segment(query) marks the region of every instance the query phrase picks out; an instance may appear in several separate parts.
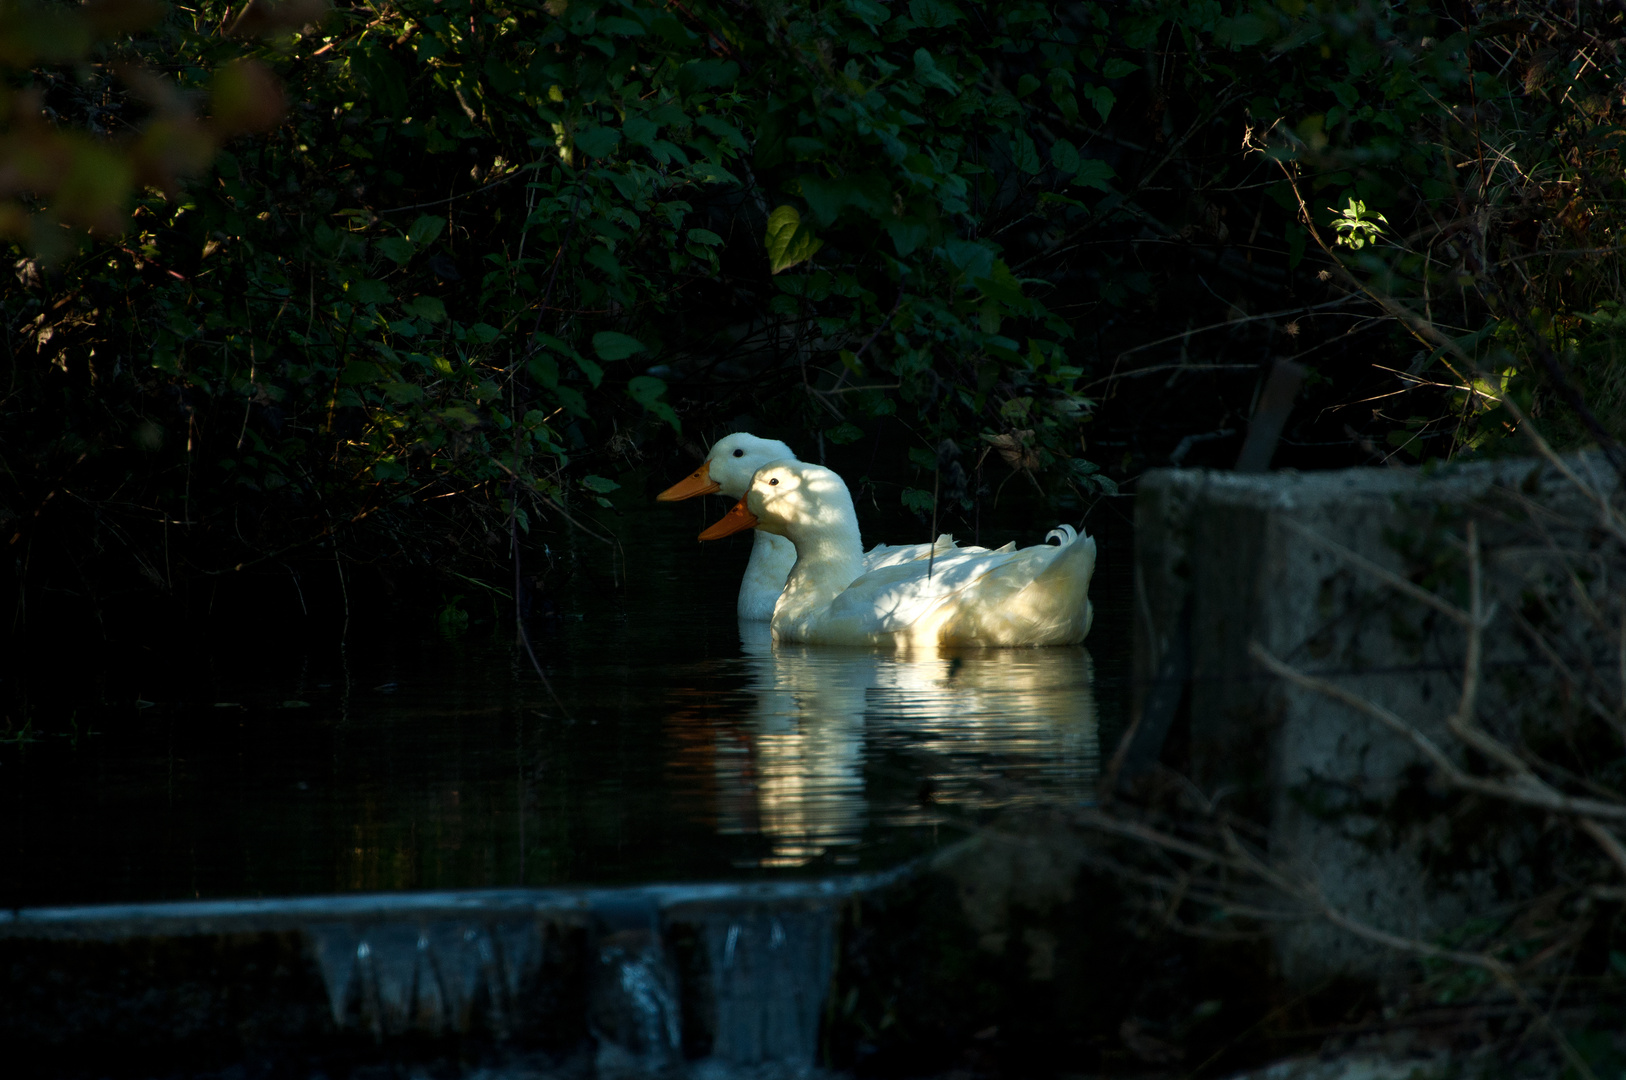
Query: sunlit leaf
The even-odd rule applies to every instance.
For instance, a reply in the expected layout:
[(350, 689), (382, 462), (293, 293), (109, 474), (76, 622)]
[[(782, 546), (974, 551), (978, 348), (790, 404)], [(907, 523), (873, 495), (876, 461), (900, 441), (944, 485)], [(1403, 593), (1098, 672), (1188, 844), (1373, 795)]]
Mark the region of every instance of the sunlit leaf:
[(784, 205), (775, 209), (769, 216), (765, 240), (771, 273), (777, 274), (810, 258), (823, 246), (823, 241), (816, 237), (810, 228), (803, 224), (799, 213), (794, 206)]

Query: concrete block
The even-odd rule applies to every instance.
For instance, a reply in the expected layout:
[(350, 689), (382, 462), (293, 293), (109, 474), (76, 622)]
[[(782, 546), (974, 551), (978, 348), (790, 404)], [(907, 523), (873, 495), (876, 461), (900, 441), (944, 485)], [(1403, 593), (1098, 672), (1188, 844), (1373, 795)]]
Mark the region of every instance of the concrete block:
[[(1248, 651), (1254, 641), (1282, 660), (1386, 708), (1465, 761), (1445, 722), (1461, 694), (1465, 633), (1459, 622), (1395, 589), (1316, 538), (1324, 538), (1457, 605), (1467, 604), (1466, 522), (1472, 520), (1483, 543), (1485, 591), (1500, 611), (1484, 637), (1486, 675), (1476, 716), (1499, 739), (1516, 747), (1543, 710), (1552, 671), (1513, 623), (1521, 604), (1568, 573), (1559, 554), (1585, 549), (1598, 511), (1552, 468), (1532, 460), (1505, 460), (1425, 470), (1397, 468), (1251, 475), (1195, 470), (1158, 470), (1143, 478), (1137, 505), (1135, 669), (1138, 716), (1155, 696), (1164, 658), (1190, 648), (1184, 711), (1168, 747), (1200, 789), (1265, 827), (1270, 861), (1311, 886), (1335, 908), (1384, 931), (1426, 941), (1530, 893), (1543, 860), (1536, 837), (1540, 816), (1444, 790), (1415, 747), (1356, 709), (1265, 673)], [(1340, 974), (1381, 978), (1396, 971), (1397, 954), (1313, 918), (1284, 924), (1274, 935), (1282, 971), (1293, 983), (1308, 984)], [(1568, 465), (1606, 493), (1617, 483), (1601, 460), (1577, 456)], [(1581, 633), (1570, 644), (1583, 651), (1592, 647)]]

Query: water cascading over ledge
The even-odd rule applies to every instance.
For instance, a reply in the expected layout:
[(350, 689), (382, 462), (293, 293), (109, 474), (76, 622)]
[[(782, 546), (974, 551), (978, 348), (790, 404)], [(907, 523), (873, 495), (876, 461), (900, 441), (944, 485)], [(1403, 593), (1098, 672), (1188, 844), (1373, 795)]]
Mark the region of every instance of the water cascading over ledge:
[(897, 875), (868, 875), (799, 883), (398, 894), (19, 910), (0, 914), (0, 950), (9, 981), (0, 1035), (16, 1057), (100, 1069), (145, 1061), (156, 1067), (266, 1051), (327, 1055), (373, 1046), (510, 1045), (564, 1058), (589, 1053), (597, 1075), (643, 1075), (699, 1062), (722, 1074), (741, 1066), (799, 1075), (814, 1069), (820, 1018), (831, 976), (838, 909), (854, 895), (883, 886)]

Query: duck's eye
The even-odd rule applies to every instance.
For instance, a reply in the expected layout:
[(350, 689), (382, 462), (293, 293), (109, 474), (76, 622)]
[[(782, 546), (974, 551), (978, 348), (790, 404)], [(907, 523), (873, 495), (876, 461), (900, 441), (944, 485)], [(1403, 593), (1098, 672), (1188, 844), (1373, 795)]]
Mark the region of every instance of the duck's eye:
[(769, 481), (770, 486), (775, 486), (779, 484), (779, 478), (771, 478)]
[(743, 457), (744, 453), (743, 449), (735, 449), (732, 456), (736, 458)]

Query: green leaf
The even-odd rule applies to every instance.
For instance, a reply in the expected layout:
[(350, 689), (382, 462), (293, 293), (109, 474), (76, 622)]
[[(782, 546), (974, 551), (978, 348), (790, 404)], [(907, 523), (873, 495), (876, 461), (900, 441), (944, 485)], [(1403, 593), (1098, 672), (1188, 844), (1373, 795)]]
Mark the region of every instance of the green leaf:
[(600, 269), (612, 280), (619, 280), (624, 276), (621, 265), (609, 249), (596, 243), (586, 253), (583, 257), (584, 261)]
[(1032, 408), (1033, 400), (1032, 396), (1024, 396), (1009, 399), (1001, 405), (1000, 414), (1003, 419), (1012, 420), (1022, 420), (1028, 416)]
[(1032, 139), (1026, 132), (1018, 130), (1013, 133), (1011, 143), (1012, 163), (1021, 171), (1029, 175), (1036, 175), (1042, 170), (1042, 162)]
[(973, 284), (984, 295), (1009, 307), (1022, 306), (1023, 300), (1020, 283), (1003, 261), (995, 259), (990, 272), (987, 276), (975, 278)]
[(659, 399), (665, 394), (667, 387), (665, 382), (658, 378), (646, 375), (632, 378), (628, 383), (627, 390), (628, 394), (652, 414), (665, 421), (676, 431), (681, 431), (681, 423), (669, 404)]
[(935, 501), (931, 492), (911, 488), (907, 488), (902, 492), (901, 501), (905, 507), (916, 514), (927, 515), (932, 512)]
[(585, 418), (589, 415), (585, 399), (581, 393), (570, 387), (560, 385), (551, 387), (550, 391), (559, 403), (566, 411), (575, 416)]
[(844, 6), (856, 16), (867, 24), (872, 31), (891, 18), (891, 13), (883, 4), (877, 3), (872, 0), (845, 0)]
[(352, 385), (370, 383), (380, 381), (386, 377), (386, 371), (379, 365), (370, 361), (351, 359), (345, 365), (340, 376), (340, 382)]
[(540, 355), (531, 358), (526, 366), (533, 379), (540, 385), (549, 388), (558, 386), (558, 364), (551, 356)]
[(965, 17), (954, 5), (943, 0), (910, 0), (909, 6), (910, 16), (918, 25), (928, 28), (941, 28), (949, 26)]
[(409, 239), (414, 243), (421, 246), (431, 242), (439, 236), (446, 223), (446, 219), (441, 217), (425, 215), (417, 218), (409, 229), (407, 234)]
[(592, 158), (604, 158), (609, 156), (621, 140), (621, 133), (615, 129), (601, 126), (595, 126), (575, 133), (573, 141), (581, 152)]
[(652, 144), (659, 129), (659, 125), (644, 117), (629, 116), (622, 125), (622, 130), (625, 136), (630, 143), (647, 147)]
[(915, 80), (924, 85), (944, 90), (954, 96), (958, 96), (960, 88), (951, 78), (938, 67), (930, 52), (923, 47), (916, 50), (913, 56), (915, 67)]
[(908, 452), (909, 459), (918, 466), (924, 469), (936, 471), (937, 466), (936, 454), (919, 447), (911, 447)]
[(802, 223), (799, 212), (794, 206), (784, 205), (775, 209), (769, 216), (765, 239), (772, 274), (777, 274), (811, 258), (824, 244), (810, 228)]
[(994, 249), (988, 241), (966, 240), (956, 238), (946, 242), (938, 249), (943, 258), (973, 279), (986, 276), (992, 273), (995, 256)]
[(1296, 269), (1305, 254), (1308, 234), (1303, 227), (1289, 222), (1286, 226), (1286, 236), (1288, 243), (1288, 264), (1290, 269)]
[(694, 228), (687, 231), (687, 237), (691, 242), (703, 244), (709, 246), (717, 246), (723, 243), (722, 237), (712, 231), (701, 228)]
[(692, 94), (702, 90), (732, 86), (738, 79), (740, 68), (736, 62), (714, 59), (701, 59), (685, 63), (678, 71), (678, 83), (685, 94)]
[(425, 396), (423, 388), (416, 383), (397, 381), (385, 383), (382, 388), (389, 400), (396, 404), (414, 404), (423, 401)]
[(1085, 159), (1071, 181), (1075, 185), (1092, 188), (1107, 192), (1113, 191), (1110, 182), (1116, 175), (1112, 167), (1105, 162), (1095, 159)]
[(591, 386), (596, 389), (600, 384), (603, 376), (603, 369), (596, 363), (572, 351), (572, 356), (578, 368), (588, 379)]
[(1215, 21), (1215, 39), (1219, 44), (1237, 48), (1249, 46), (1257, 44), (1265, 38), (1273, 28), (1273, 24), (1257, 14), (1245, 14), (1230, 18), (1222, 18)]
[(844, 445), (854, 442), (863, 437), (863, 431), (852, 423), (844, 423), (826, 431), (825, 436), (828, 440), (838, 445)]
[(446, 310), (443, 302), (438, 298), (424, 295), (416, 297), (402, 306), (404, 310), (418, 317), (426, 319), (433, 323), (442, 322), (446, 317)]
[(1103, 77), (1110, 79), (1118, 79), (1140, 69), (1140, 65), (1115, 57), (1107, 60), (1102, 70)]
[(1070, 176), (1077, 173), (1082, 163), (1077, 150), (1072, 143), (1064, 139), (1058, 139), (1051, 146), (1051, 160), (1055, 167), (1063, 173)]
[(629, 380), (627, 388), (628, 393), (634, 400), (647, 407), (651, 403), (663, 397), (667, 389), (667, 384), (660, 378), (647, 375), (636, 376)]
[(850, 206), (875, 216), (880, 216), (891, 209), (892, 199), (884, 178), (873, 171), (830, 179), (818, 176), (803, 176), (800, 181), (803, 196), (820, 224), (827, 225), (834, 221), (842, 209)]
[(1112, 90), (1106, 87), (1084, 86), (1080, 90), (1085, 97), (1095, 108), (1103, 122), (1107, 120), (1116, 101), (1116, 97)]
[(892, 240), (899, 259), (907, 257), (930, 237), (930, 228), (925, 224), (916, 222), (893, 220), (885, 223), (886, 231)]
[(620, 489), (620, 485), (615, 481), (596, 475), (587, 475), (581, 479), (582, 485), (592, 491), (601, 494)]
[(628, 335), (613, 331), (601, 331), (593, 335), (592, 342), (595, 353), (604, 361), (611, 362), (622, 360), (647, 349), (642, 342)]
[(401, 481), (408, 478), (409, 473), (406, 467), (392, 458), (377, 462), (373, 467), (373, 473), (376, 479), (383, 481)]
[(350, 69), (353, 78), (366, 95), (367, 100), (375, 105), (380, 112), (393, 117), (405, 116), (410, 103), (405, 75), (401, 67), (384, 47), (376, 45), (353, 53), (350, 59)]
[(364, 304), (381, 304), (391, 302), (393, 296), (383, 282), (373, 279), (359, 279), (347, 283), (346, 290), (354, 302)]
[(398, 264), (403, 265), (410, 261), (414, 254), (416, 249), (412, 241), (404, 237), (386, 237), (375, 241), (374, 246), (378, 251)]

